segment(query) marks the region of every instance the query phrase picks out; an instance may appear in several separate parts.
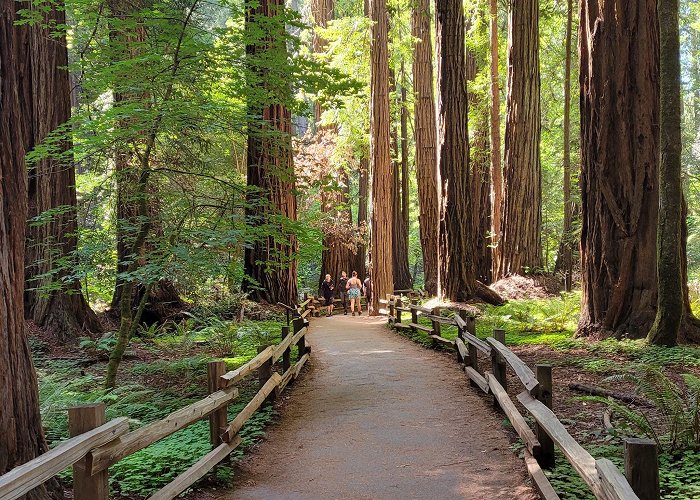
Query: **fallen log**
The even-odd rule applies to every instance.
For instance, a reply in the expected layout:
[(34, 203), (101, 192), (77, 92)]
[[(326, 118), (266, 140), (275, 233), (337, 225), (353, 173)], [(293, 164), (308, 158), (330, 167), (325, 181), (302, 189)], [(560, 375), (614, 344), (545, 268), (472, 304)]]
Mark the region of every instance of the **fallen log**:
[(492, 289), (483, 283), (477, 280), (475, 290), (475, 294), (478, 298), (491, 305), (495, 305), (498, 306), (503, 305), (507, 302), (502, 296)]
[(610, 397), (625, 402), (635, 404), (639, 406), (651, 407), (655, 406), (652, 402), (646, 399), (626, 393), (622, 393), (598, 387), (575, 383), (571, 383), (567, 386), (572, 390), (583, 393), (587, 395)]

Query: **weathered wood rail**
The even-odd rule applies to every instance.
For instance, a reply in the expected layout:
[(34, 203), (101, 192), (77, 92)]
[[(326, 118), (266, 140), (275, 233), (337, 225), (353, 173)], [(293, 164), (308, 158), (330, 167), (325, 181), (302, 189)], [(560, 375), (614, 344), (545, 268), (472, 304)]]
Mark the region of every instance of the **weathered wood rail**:
[[(504, 413), (525, 445), (525, 462), (530, 476), (541, 497), (546, 500), (560, 499), (542, 471), (554, 467), (555, 447), (558, 447), (590, 489), (597, 499), (608, 500), (660, 499), (657, 451), (653, 441), (644, 439), (629, 439), (625, 441), (625, 475), (608, 459), (595, 459), (574, 439), (552, 411), (552, 366), (544, 364), (537, 364), (534, 371), (505, 345), (505, 330), (494, 330), (493, 335), (484, 341), (476, 337), (476, 319), (463, 310), (452, 311), (453, 317), (443, 316), (439, 307), (429, 308), (421, 306), (414, 300), (406, 305), (402, 296), (390, 295), (379, 301), (386, 307), (378, 312), (388, 317), (389, 324), (396, 329), (427, 332), (434, 345), (456, 350), (456, 359), (475, 388), (493, 396), (494, 405)], [(535, 429), (531, 428), (507, 392), (507, 368), (512, 370), (525, 389), (516, 398), (535, 421)], [(441, 336), (441, 327), (445, 324), (456, 326), (458, 334), (454, 341)], [(490, 360), (490, 372), (480, 368), (480, 356)], [(431, 326), (418, 324), (418, 316), (431, 320)], [(402, 313), (411, 313), (410, 322), (403, 322)]]
[[(129, 432), (128, 418), (121, 417), (105, 423), (105, 407), (103, 403), (77, 406), (69, 409), (69, 427), (71, 437), (48, 452), (0, 476), (0, 500), (11, 500), (20, 497), (70, 466), (73, 467), (73, 499), (78, 500), (107, 500), (109, 496), (108, 469), (117, 462), (196, 422), (209, 417), (212, 451), (149, 498), (161, 500), (175, 498), (228, 456), (242, 443), (239, 432), (248, 419), (265, 403), (273, 401), (291, 381), (296, 379), (310, 356), (310, 348), (306, 346), (305, 337), (308, 332), (308, 320), (310, 299), (291, 309), (294, 316), (282, 330), (282, 340), (278, 345), (260, 346), (258, 355), (239, 368), (227, 372), (225, 361), (211, 361), (208, 366), (208, 396), (147, 425)], [(236, 385), (253, 373), (258, 373), (259, 390), (241, 412), (229, 423), (227, 414), (228, 405), (240, 395)], [(296, 363), (291, 365), (291, 352), (295, 346), (298, 354)], [(274, 368), (274, 364), (281, 360), (279, 373)]]

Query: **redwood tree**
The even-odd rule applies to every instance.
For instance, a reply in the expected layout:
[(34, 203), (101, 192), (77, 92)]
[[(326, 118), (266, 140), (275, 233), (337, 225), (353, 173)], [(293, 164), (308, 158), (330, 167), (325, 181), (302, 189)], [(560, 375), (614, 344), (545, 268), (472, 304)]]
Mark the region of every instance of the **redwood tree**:
[(448, 300), (464, 301), (473, 296), (475, 290), (474, 249), (475, 236), (471, 211), (472, 204), (470, 184), (468, 125), (468, 110), (465, 45), (465, 22), (461, 0), (436, 0), (436, 39), (438, 66), (438, 144), (441, 187), (441, 200), (439, 246), (441, 294)]
[(280, 75), (270, 71), (270, 63), (284, 61), (287, 50), (284, 21), (281, 17), (284, 13), (284, 0), (263, 0), (259, 2), (251, 2), (246, 5), (247, 63), (252, 86), (262, 86), (266, 91), (261, 101), (253, 100), (247, 104), (249, 115), (247, 153), (247, 182), (249, 189), (246, 217), (250, 226), (264, 229), (245, 250), (244, 266), (246, 278), (244, 282), (244, 289), (249, 292), (253, 299), (292, 304), (298, 300), (296, 263), (295, 254), (297, 246), (296, 236), (287, 222), (296, 220), (296, 202), (291, 137), (291, 114), (285, 103), (290, 97), (291, 89), (278, 68)]
[(658, 0), (660, 52), (660, 153), (659, 180), (660, 192), (659, 215), (657, 233), (657, 268), (658, 288), (656, 317), (648, 336), (650, 342), (659, 345), (675, 345), (678, 339), (684, 312), (684, 283), (683, 266), (681, 260), (684, 256), (682, 241), (683, 193), (681, 181), (681, 117), (680, 44), (678, 18), (679, 12), (678, 0)]
[[(25, 244), (27, 213), (27, 178), (25, 161), (28, 118), (23, 112), (29, 105), (26, 101), (37, 90), (28, 77), (30, 55), (32, 48), (29, 26), (16, 27), (17, 11), (23, 5), (12, 0), (1, 0), (0, 5), (0, 391), (0, 475), (46, 451), (46, 446), (39, 408), (37, 381), (24, 325), (24, 284)], [(46, 485), (41, 485), (27, 494), (28, 499), (41, 499), (50, 497)]]
[[(80, 280), (69, 276), (76, 264), (74, 255), (77, 245), (75, 166), (68, 158), (62, 157), (71, 146), (69, 139), (52, 143), (50, 156), (30, 165), (28, 188), (28, 218), (25, 276), (26, 281), (25, 304), (25, 315), (38, 325), (47, 328), (62, 339), (75, 338), (83, 331), (100, 331), (100, 323), (82, 294)], [(49, 134), (68, 121), (71, 113), (71, 86), (67, 67), (68, 55), (65, 34), (51, 34), (50, 29), (37, 23), (29, 27), (31, 45), (27, 86), (31, 91), (24, 101), (26, 108), (23, 114), (27, 119), (25, 144), (28, 150), (45, 141)], [(64, 9), (52, 7), (45, 14), (46, 23), (57, 23), (60, 27), (66, 23)], [(50, 210), (53, 214), (47, 222), (35, 223), (34, 218)]]
[(372, 301), (375, 314), (379, 311), (379, 299), (393, 292), (392, 230), (393, 174), (390, 153), (390, 130), (388, 45), (388, 15), (385, 0), (371, 0), (369, 5), (372, 24), (371, 30), (370, 53), (371, 66), (370, 71), (370, 157), (372, 177), (371, 264), (373, 286)]
[(419, 208), (419, 225), (421, 248), (422, 248), (425, 289), (431, 295), (437, 295), (438, 269), (439, 208), (436, 124), (436, 115), (433, 85), (433, 70), (430, 22), (430, 4), (428, 0), (416, 0), (413, 5), (412, 18), (412, 35), (416, 40), (413, 53), (414, 124), (415, 158)]
[(491, 174), (491, 199), (492, 223), (491, 227), (492, 265), (492, 275), (495, 280), (500, 274), (499, 270), (500, 260), (500, 242), (502, 230), (503, 192), (503, 176), (501, 162), (500, 104), (500, 90), (498, 44), (498, 0), (489, 0), (489, 38), (490, 56), (489, 60), (490, 80), (490, 114)]
[(535, 0), (509, 0), (509, 36), (504, 175), (504, 203), (498, 272), (497, 278), (513, 274), (521, 274), (526, 268), (535, 269), (541, 267), (541, 177), (540, 154), (540, 83), (539, 60), (539, 2)]
[(649, 331), (655, 316), (657, 294), (656, 261), (656, 234), (659, 193), (658, 181), (659, 47), (656, 0), (634, 0), (622, 3), (614, 0), (586, 0), (580, 3), (581, 160), (582, 222), (581, 246), (582, 258), (582, 310), (578, 333), (584, 335), (643, 336)]

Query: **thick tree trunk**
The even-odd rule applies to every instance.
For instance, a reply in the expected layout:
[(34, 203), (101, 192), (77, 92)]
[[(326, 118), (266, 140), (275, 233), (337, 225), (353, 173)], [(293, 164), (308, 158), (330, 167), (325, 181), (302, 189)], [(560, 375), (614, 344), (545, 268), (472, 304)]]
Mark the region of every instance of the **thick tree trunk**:
[(647, 337), (652, 344), (672, 346), (677, 344), (684, 313), (683, 289), (684, 285), (683, 266), (680, 258), (683, 256), (681, 239), (682, 231), (683, 194), (681, 182), (681, 154), (682, 150), (681, 127), (680, 43), (678, 21), (679, 9), (678, 0), (658, 0), (660, 55), (660, 114), (659, 118), (660, 138), (659, 194), (660, 198), (657, 234), (657, 270), (658, 288), (656, 317)]
[(572, 287), (573, 267), (573, 239), (572, 235), (574, 203), (572, 199), (571, 184), (570, 127), (571, 59), (573, 0), (567, 0), (567, 13), (565, 49), (564, 107), (563, 128), (563, 174), (564, 210), (563, 233), (559, 248), (555, 270), (564, 274), (564, 285), (566, 291), (571, 291)]
[(388, 294), (393, 293), (392, 228), (393, 174), (390, 152), (390, 116), (388, 87), (389, 83), (388, 48), (388, 15), (386, 7), (386, 0), (370, 0), (370, 18), (373, 22), (371, 30), (370, 55), (371, 62), (370, 131), (370, 157), (373, 180), (372, 185), (371, 257), (371, 270), (373, 286), (372, 301), (375, 314), (380, 310), (378, 300)]
[[(368, 229), (368, 206), (369, 184), (369, 161), (365, 152), (360, 159), (358, 205), (358, 218), (357, 220), (358, 232), (364, 240)], [(367, 274), (366, 259), (366, 244), (359, 244), (354, 267), (363, 281)]]
[(412, 13), (412, 36), (416, 38), (414, 49), (413, 74), (414, 97), (414, 127), (415, 155), (419, 208), (419, 227), (423, 261), (425, 289), (431, 295), (437, 295), (438, 270), (439, 204), (436, 125), (436, 115), (433, 85), (433, 70), (430, 22), (430, 4), (428, 0), (416, 0)]
[[(255, 240), (245, 251), (244, 267), (246, 276), (244, 288), (254, 300), (262, 300), (272, 303), (281, 302), (289, 305), (298, 301), (296, 256), (297, 242), (294, 232), (285, 226), (284, 220), (296, 220), (296, 201), (291, 136), (291, 113), (282, 102), (249, 103), (249, 115), (253, 117), (248, 126), (247, 171), (247, 182), (249, 189), (246, 217), (250, 226), (267, 226), (275, 233)], [(266, 68), (258, 66), (256, 56), (269, 51), (275, 51), (281, 58), (287, 50), (283, 23), (274, 22), (274, 27), (258, 41), (255, 35), (250, 35), (252, 40), (246, 48), (249, 67), (263, 85), (268, 83), (265, 77)], [(284, 0), (263, 0), (246, 6), (246, 30), (253, 34), (255, 16), (272, 17), (283, 14)], [(271, 89), (270, 95), (281, 93), (280, 100), (292, 90), (286, 88)]]
[(581, 238), (582, 266), (582, 309), (578, 335), (643, 337), (649, 331), (655, 316), (657, 288), (655, 247), (659, 197), (658, 184), (659, 49), (656, 0), (613, 1), (586, 0), (582, 2), (580, 14), (581, 150), (582, 231)]
[[(490, 148), (488, 122), (488, 107), (479, 102), (475, 93), (469, 93), (469, 106), (473, 117), (476, 111), (478, 118), (475, 123), (470, 152), (470, 162), (472, 173), (471, 183), (472, 195), (472, 213), (474, 218), (473, 222), (476, 234), (475, 273), (478, 280), (487, 284), (492, 283), (492, 252), (490, 235), (492, 222), (491, 217), (491, 181)], [(467, 52), (467, 78), (470, 82), (475, 79), (478, 71), (476, 57), (471, 52)]]
[[(31, 45), (29, 36), (30, 28), (26, 26), (16, 26), (17, 16), (16, 10), (23, 5), (11, 0), (1, 0), (0, 5), (0, 408), (0, 475), (34, 458), (47, 450), (39, 408), (37, 381), (24, 327), (24, 287), (25, 243), (27, 216), (27, 175), (25, 161), (28, 116), (23, 113), (29, 104), (25, 101), (35, 89), (25, 86), (29, 81)], [(34, 489), (27, 495), (27, 499), (44, 499), (50, 497), (46, 484)]]
[(465, 46), (464, 42), (465, 24), (462, 2), (458, 0), (436, 0), (436, 39), (438, 66), (438, 144), (441, 187), (441, 201), (439, 246), (441, 294), (444, 298), (455, 301), (464, 301), (474, 296), (475, 286), (474, 254), (475, 238), (471, 209), (473, 205), (470, 184), (468, 127), (468, 109)]
[(501, 274), (499, 269), (501, 248), (503, 199), (503, 176), (501, 164), (500, 102), (500, 92), (498, 42), (498, 0), (489, 0), (490, 18), (489, 22), (490, 56), (490, 133), (491, 155), (491, 198), (492, 224), (491, 228), (492, 264), (492, 276), (495, 280)]
[[(25, 302), (25, 317), (55, 334), (61, 340), (74, 339), (85, 331), (97, 332), (101, 330), (101, 325), (82, 294), (80, 280), (69, 276), (76, 264), (74, 253), (77, 247), (76, 194), (74, 163), (60, 158), (57, 154), (29, 166), (28, 217), (25, 276), (26, 281)], [(22, 115), (28, 119), (26, 146), (28, 150), (45, 141), (48, 135), (71, 118), (71, 91), (69, 74), (67, 70), (68, 55), (65, 37), (53, 37), (48, 29), (36, 24), (29, 27), (31, 48), (29, 62), (31, 68), (27, 88), (32, 94), (24, 99), (28, 107)], [(65, 25), (65, 13), (63, 9), (53, 7), (45, 15), (47, 21)], [(38, 224), (33, 219), (49, 210), (56, 211), (49, 221)], [(73, 146), (68, 139), (57, 145), (62, 155)]]
[(330, 274), (333, 280), (337, 283), (342, 271), (350, 272), (354, 258), (351, 250), (347, 241), (349, 235), (345, 233), (352, 225), (351, 215), (345, 207), (348, 203), (347, 194), (347, 174), (343, 180), (338, 180), (336, 184), (346, 184), (337, 189), (321, 194), (321, 212), (331, 214), (334, 222), (324, 235), (321, 268), (318, 285), (319, 291), (326, 274)]
[[(412, 283), (408, 261), (408, 225), (404, 205), (407, 200), (402, 181), (406, 180), (407, 162), (407, 156), (405, 156), (405, 144), (404, 140), (405, 126), (404, 122), (405, 102), (401, 98), (398, 103), (399, 127), (397, 131), (396, 122), (392, 121), (391, 139), (393, 154), (393, 198), (392, 209), (393, 221), (392, 225), (393, 251), (393, 271), (394, 289), (403, 290), (412, 288)], [(394, 71), (390, 69), (390, 93), (396, 92), (396, 81)], [(402, 82), (400, 95), (405, 96), (405, 88)], [(402, 134), (400, 139), (398, 133)], [(401, 150), (398, 149), (401, 144)]]
[(521, 274), (525, 271), (538, 269), (541, 265), (541, 178), (540, 155), (540, 83), (539, 60), (539, 2), (535, 0), (511, 0), (509, 6), (509, 31), (507, 98), (505, 140), (504, 203), (500, 249), (499, 278), (513, 274)]
[[(315, 26), (322, 28), (327, 28), (328, 22), (334, 18), (335, 0), (311, 0), (311, 10)], [(314, 31), (312, 44), (314, 53), (319, 53), (324, 52), (327, 42)], [(316, 125), (320, 121), (323, 110), (318, 102), (314, 102), (314, 117)]]

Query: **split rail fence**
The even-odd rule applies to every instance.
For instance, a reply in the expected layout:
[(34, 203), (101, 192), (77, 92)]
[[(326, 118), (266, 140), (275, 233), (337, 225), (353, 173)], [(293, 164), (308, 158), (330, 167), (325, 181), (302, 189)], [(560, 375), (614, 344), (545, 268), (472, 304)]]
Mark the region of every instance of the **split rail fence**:
[[(537, 490), (545, 500), (554, 500), (559, 498), (542, 469), (553, 468), (557, 446), (597, 499), (608, 500), (655, 500), (660, 499), (657, 450), (654, 441), (645, 439), (626, 439), (625, 444), (625, 475), (608, 458), (596, 459), (578, 443), (552, 411), (552, 366), (545, 364), (537, 364), (534, 371), (505, 345), (505, 330), (499, 329), (493, 330), (493, 336), (483, 341), (476, 336), (476, 320), (464, 310), (457, 310), (452, 317), (443, 316), (440, 307), (429, 308), (418, 305), (414, 298), (409, 302), (400, 296), (390, 295), (379, 302), (385, 307), (378, 312), (387, 316), (390, 325), (399, 330), (423, 331), (432, 339), (433, 345), (454, 349), (457, 360), (470, 381), (470, 385), (493, 397), (494, 406), (502, 410), (525, 445), (525, 460), (529, 474)], [(516, 397), (535, 421), (534, 430), (527, 422), (507, 393), (507, 371), (510, 367), (525, 389)], [(441, 336), (442, 325), (454, 325), (459, 334), (454, 341)], [(431, 321), (430, 326), (418, 323), (421, 316)], [(483, 359), (491, 371), (481, 369)], [(410, 322), (404, 322), (405, 314), (410, 315)]]
[[(0, 476), (0, 500), (11, 500), (22, 496), (68, 467), (73, 466), (73, 491), (75, 500), (107, 500), (109, 495), (108, 468), (124, 458), (188, 426), (208, 417), (212, 450), (171, 482), (150, 497), (155, 500), (170, 499), (176, 497), (218, 464), (241, 444), (239, 432), (248, 419), (266, 402), (271, 402), (298, 376), (310, 356), (310, 347), (306, 346), (305, 336), (308, 332), (309, 299), (296, 307), (287, 309), (292, 313), (293, 319), (288, 315), (288, 325), (282, 327), (282, 340), (278, 345), (259, 346), (257, 356), (233, 371), (227, 371), (225, 361), (211, 361), (208, 365), (208, 396), (163, 418), (130, 432), (128, 417), (120, 417), (105, 423), (105, 407), (103, 403), (77, 406), (68, 409), (70, 438), (44, 454)], [(239, 396), (237, 385), (254, 372), (258, 375), (259, 391), (230, 423), (227, 414), (228, 405)], [(291, 365), (291, 352), (295, 345), (298, 353), (296, 364)], [(281, 367), (281, 374), (273, 369), (277, 362)]]

